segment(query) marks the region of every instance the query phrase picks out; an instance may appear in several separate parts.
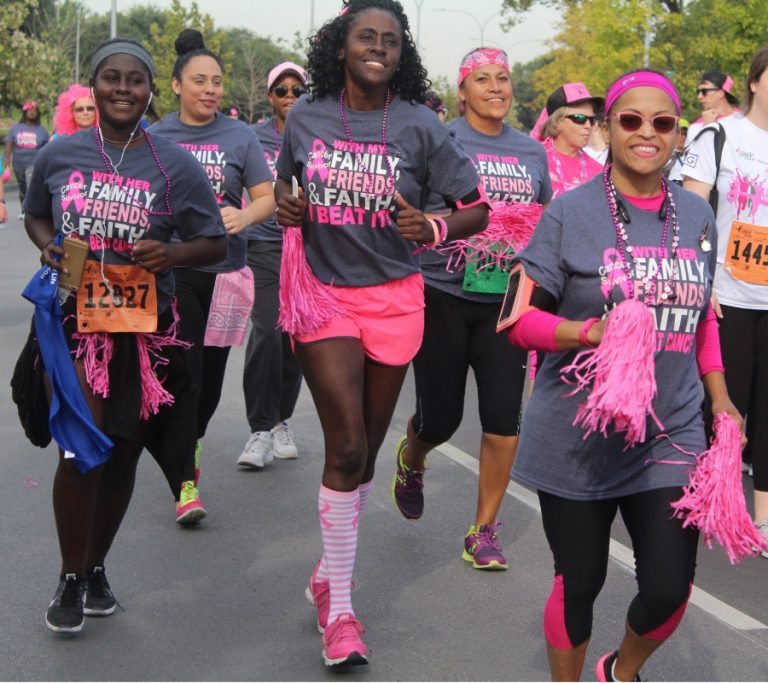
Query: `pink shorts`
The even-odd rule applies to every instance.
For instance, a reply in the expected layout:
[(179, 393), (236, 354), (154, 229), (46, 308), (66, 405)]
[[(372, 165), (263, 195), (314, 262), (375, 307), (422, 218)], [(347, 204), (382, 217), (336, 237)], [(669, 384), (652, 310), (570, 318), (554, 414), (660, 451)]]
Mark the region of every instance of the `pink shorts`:
[(353, 338), (361, 341), (366, 356), (379, 363), (392, 366), (407, 365), (416, 354), (422, 342), (424, 327), (424, 286), (422, 274), (417, 273), (403, 279), (391, 281), (380, 285), (364, 287), (342, 287), (326, 286), (347, 313), (334, 318), (313, 333), (293, 336), (294, 342), (305, 344), (333, 338)]

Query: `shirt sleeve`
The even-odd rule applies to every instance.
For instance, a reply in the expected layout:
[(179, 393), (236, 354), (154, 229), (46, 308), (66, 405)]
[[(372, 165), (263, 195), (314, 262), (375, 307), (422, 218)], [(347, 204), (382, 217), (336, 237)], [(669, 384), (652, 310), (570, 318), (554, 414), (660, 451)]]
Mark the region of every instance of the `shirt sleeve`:
[[(431, 191), (443, 197), (447, 204), (454, 204), (468, 195), (481, 186), (480, 179), (473, 164), (453, 132), (443, 128), (442, 133), (434, 143), (433, 148), (428, 158), (429, 178), (429, 184)], [(444, 126), (439, 121), (435, 118), (435, 125)]]
[(305, 115), (305, 107), (301, 107), (298, 112), (294, 109), (300, 105), (296, 104), (292, 110), (286, 121), (281, 149), (275, 167), (277, 178), (290, 181), (293, 176), (299, 177), (299, 170), (295, 160), (295, 154), (293, 151), (294, 141), (294, 122), (297, 116)]
[(542, 164), (542, 179), (539, 194), (537, 201), (542, 204), (547, 204), (552, 200), (553, 190), (551, 179), (549, 172), (549, 167), (546, 152), (542, 146), (540, 158), (540, 164)]
[(717, 172), (715, 160), (714, 140), (716, 131), (713, 127), (708, 129), (714, 131), (712, 134), (708, 133), (704, 134), (693, 142), (685, 153), (682, 174), (694, 180), (700, 181), (711, 185), (715, 185)]

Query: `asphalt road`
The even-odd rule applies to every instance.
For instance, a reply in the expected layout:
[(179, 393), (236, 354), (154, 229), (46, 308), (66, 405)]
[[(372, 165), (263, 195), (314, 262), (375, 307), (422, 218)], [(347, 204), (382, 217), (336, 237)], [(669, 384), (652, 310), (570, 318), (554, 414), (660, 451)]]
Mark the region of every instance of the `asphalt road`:
[[(79, 638), (57, 638), (44, 627), (43, 615), (57, 583), (59, 557), (50, 499), (56, 456), (54, 449), (38, 450), (25, 441), (7, 385), (33, 310), (18, 294), (37, 267), (37, 255), (20, 226), (15, 192), (8, 188), (10, 222), (0, 233), (0, 366), (2, 377), (0, 476), (0, 680), (326, 680), (339, 678), (321, 665), (321, 638), (314, 628), (313, 609), (304, 601), (303, 588), (321, 548), (315, 503), (322, 465), (322, 437), (309, 394), (303, 390), (292, 424), (302, 456), (296, 461), (276, 461), (261, 473), (239, 472), (234, 463), (248, 435), (241, 390), (242, 348), (231, 354), (223, 400), (204, 441), (201, 492), (210, 516), (194, 530), (180, 529), (174, 522), (173, 501), (158, 468), (149, 456), (141, 459), (135, 496), (106, 565), (110, 582), (125, 611), (103, 620), (89, 619)], [(399, 517), (390, 500), (394, 445), (413, 407), (412, 379), (408, 379), (381, 457), (378, 478), (361, 527), (354, 605), (367, 630), (371, 666), (352, 671), (346, 678), (370, 680), (546, 680), (548, 672), (541, 629), (542, 608), (551, 585), (553, 563), (529, 493), (513, 485), (502, 510), (500, 535), (510, 561), (509, 572), (485, 574), (459, 559), (464, 535), (474, 513), (479, 432), (473, 388), (468, 390), (465, 423), (449, 445), (431, 457), (426, 478), (426, 511), (423, 520), (412, 524)], [(755, 558), (731, 568), (721, 550), (701, 548), (695, 597), (678, 632), (649, 662), (642, 673), (646, 680), (768, 680), (768, 560)], [(634, 584), (625, 531), (618, 527), (607, 583), (596, 605), (594, 630), (584, 680), (594, 680), (594, 662), (603, 652), (617, 647)]]

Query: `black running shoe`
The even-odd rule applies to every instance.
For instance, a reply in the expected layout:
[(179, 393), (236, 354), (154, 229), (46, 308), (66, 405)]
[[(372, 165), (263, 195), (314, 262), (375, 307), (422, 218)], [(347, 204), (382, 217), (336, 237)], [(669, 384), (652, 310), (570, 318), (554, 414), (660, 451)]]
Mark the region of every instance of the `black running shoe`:
[[(603, 655), (598, 661), (596, 665), (596, 672), (597, 680), (601, 682), (609, 682), (617, 680), (613, 676), (612, 672), (614, 664), (618, 656), (618, 651), (614, 651)], [(642, 681), (638, 673), (633, 680), (638, 682)]]
[(78, 633), (82, 628), (84, 622), (83, 599), (85, 588), (85, 581), (74, 573), (68, 573), (60, 577), (60, 582), (46, 614), (46, 624), (49, 629), (57, 633), (68, 634)]
[(86, 585), (84, 607), (83, 611), (86, 616), (108, 616), (114, 613), (118, 604), (111, 590), (105, 574), (104, 566), (94, 566), (88, 570), (85, 581)]

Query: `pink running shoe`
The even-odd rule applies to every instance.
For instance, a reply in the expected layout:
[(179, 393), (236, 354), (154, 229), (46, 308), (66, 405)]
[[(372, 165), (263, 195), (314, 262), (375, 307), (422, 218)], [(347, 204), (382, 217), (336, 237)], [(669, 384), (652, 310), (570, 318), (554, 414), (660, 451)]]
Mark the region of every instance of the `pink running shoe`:
[(317, 608), (317, 628), (320, 633), (324, 633), (328, 620), (330, 609), (330, 585), (329, 581), (318, 581), (316, 577), (321, 561), (318, 561), (314, 568), (308, 584), (305, 590), (305, 596), (308, 601)]
[[(613, 676), (613, 668), (618, 655), (618, 651), (614, 651), (605, 654), (599, 659), (596, 665), (596, 676), (598, 681), (607, 683), (616, 680)], [(638, 673), (633, 680), (638, 682), (642, 681)]]
[(363, 665), (368, 663), (367, 648), (361, 637), (365, 630), (361, 623), (351, 614), (343, 613), (326, 627), (323, 637), (323, 657), (325, 665), (329, 667), (356, 665)]

